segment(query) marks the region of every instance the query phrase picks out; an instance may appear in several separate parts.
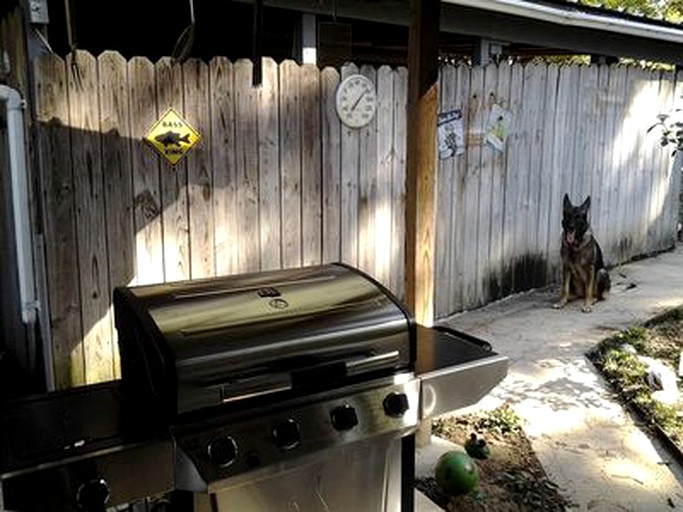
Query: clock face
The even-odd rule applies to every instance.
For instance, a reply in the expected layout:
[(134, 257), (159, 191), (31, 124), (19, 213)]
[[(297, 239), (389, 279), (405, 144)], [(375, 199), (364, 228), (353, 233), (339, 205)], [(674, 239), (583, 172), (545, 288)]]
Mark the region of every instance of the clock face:
[(337, 113), (341, 121), (346, 125), (352, 128), (360, 128), (369, 124), (372, 120), (375, 114), (377, 106), (377, 98), (374, 85), (369, 79), (362, 75), (355, 74), (348, 77), (341, 82), (336, 93), (336, 107)]

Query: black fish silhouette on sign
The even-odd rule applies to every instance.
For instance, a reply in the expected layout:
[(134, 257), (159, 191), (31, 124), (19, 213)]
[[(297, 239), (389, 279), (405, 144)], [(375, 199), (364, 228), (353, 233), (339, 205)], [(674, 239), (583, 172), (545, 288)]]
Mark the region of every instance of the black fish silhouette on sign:
[(181, 146), (181, 143), (189, 144), (190, 143), (189, 139), (190, 135), (189, 133), (181, 137), (180, 133), (172, 131), (168, 131), (155, 137), (155, 140), (163, 145), (165, 149), (172, 145)]

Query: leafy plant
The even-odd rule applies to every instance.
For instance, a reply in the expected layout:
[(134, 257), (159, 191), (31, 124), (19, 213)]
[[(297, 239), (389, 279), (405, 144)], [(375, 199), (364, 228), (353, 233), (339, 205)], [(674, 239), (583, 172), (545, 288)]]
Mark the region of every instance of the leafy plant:
[(683, 149), (683, 109), (678, 108), (672, 110), (668, 113), (662, 113), (657, 116), (657, 122), (648, 129), (648, 133), (657, 127), (661, 130), (660, 137), (660, 144), (662, 147), (673, 146), (672, 157), (677, 152)]
[(515, 412), (510, 405), (506, 404), (491, 411), (485, 416), (477, 421), (476, 428), (480, 430), (497, 431), (504, 434), (505, 433), (515, 431), (521, 428), (521, 421), (519, 417)]

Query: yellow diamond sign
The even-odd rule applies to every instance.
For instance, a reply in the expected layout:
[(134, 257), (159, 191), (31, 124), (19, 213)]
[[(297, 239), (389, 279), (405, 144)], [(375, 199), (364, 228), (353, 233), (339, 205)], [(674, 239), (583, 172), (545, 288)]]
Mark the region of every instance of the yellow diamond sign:
[(145, 136), (144, 140), (171, 164), (176, 165), (194, 145), (200, 140), (200, 136), (175, 110), (171, 108), (158, 120)]

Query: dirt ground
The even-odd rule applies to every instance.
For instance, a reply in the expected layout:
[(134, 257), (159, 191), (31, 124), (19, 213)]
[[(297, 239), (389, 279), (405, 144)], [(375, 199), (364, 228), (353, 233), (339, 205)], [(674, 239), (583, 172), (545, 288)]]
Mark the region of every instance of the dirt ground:
[(536, 511), (563, 511), (572, 505), (561, 493), (556, 484), (549, 480), (521, 427), (518, 419), (511, 409), (504, 406), (486, 414), (451, 417), (438, 420), (434, 423), (433, 434), (459, 445), (463, 446), (472, 433), (485, 440), (490, 450), (490, 457), (484, 460), (475, 460), (479, 476), (479, 485), (475, 491), (465, 496), (452, 497), (443, 493), (432, 476), (418, 480), (418, 488), (440, 507), (450, 512), (463, 511), (517, 512)]

